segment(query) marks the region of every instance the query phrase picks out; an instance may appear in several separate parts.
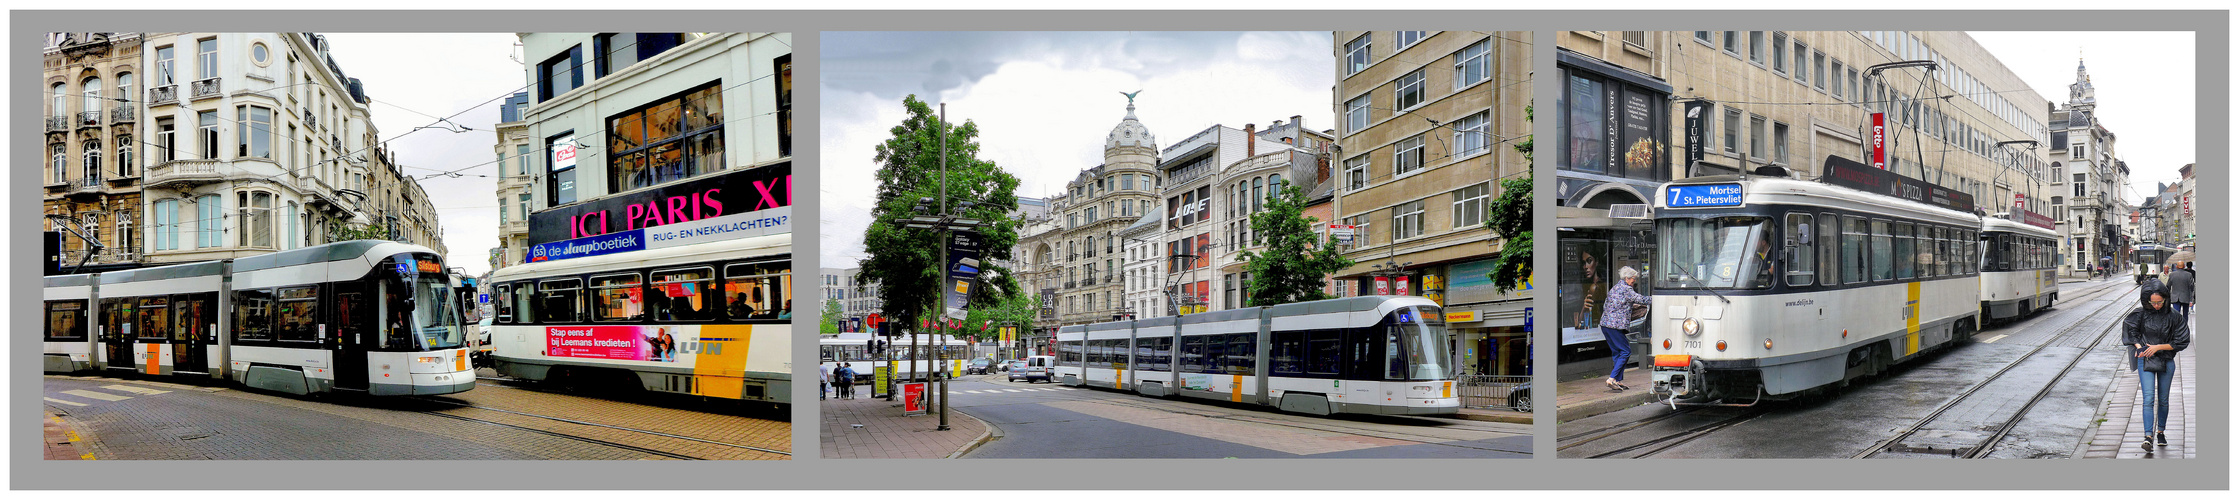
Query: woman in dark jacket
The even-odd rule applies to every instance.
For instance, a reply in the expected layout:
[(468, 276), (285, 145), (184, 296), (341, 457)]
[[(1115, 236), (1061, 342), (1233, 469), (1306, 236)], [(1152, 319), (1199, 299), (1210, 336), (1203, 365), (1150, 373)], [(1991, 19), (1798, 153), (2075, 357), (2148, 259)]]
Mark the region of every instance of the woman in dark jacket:
[(2165, 431), (2170, 409), (2170, 393), (2176, 366), (2175, 353), (2189, 347), (2190, 335), (2186, 320), (2168, 307), (2168, 291), (2156, 280), (2148, 280), (2141, 293), (2142, 306), (2124, 318), (2122, 342), (2134, 350), (2133, 366), (2139, 370), (2142, 398), (2140, 402), (2145, 438), (2142, 448), (2150, 453), (2157, 444), (2166, 445)]

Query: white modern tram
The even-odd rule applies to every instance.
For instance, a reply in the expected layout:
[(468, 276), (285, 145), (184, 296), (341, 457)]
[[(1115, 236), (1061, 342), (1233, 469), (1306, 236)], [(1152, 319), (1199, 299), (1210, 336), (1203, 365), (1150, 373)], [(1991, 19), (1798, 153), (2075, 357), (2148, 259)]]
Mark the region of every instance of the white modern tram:
[[(972, 355), (972, 346), (970, 342), (946, 335), (919, 335), (914, 345), (910, 335), (882, 338), (873, 333), (841, 333), (820, 336), (819, 344), (820, 369), (836, 369), (839, 362), (847, 362), (856, 373), (858, 383), (873, 382), (876, 367), (888, 366), (887, 358), (893, 358), (893, 365), (899, 367), (895, 375), (900, 380), (925, 380), (938, 365), (952, 376), (959, 374)], [(872, 340), (884, 340), (884, 350), (871, 348)], [(911, 355), (913, 344), (917, 352), (914, 362)], [(942, 360), (937, 366), (935, 359)]]
[[(1978, 327), (1978, 234), (1985, 227), (1968, 196), (1830, 156), (1826, 183), (1795, 180), (1777, 167), (1761, 169), (1777, 175), (1701, 177), (1667, 183), (1656, 198), (1656, 226), (1660, 243), (1654, 265), (1642, 277), (1654, 283), (1652, 316), (1653, 392), (1674, 402), (1753, 404), (1760, 399), (1782, 399), (1877, 372), (1967, 336)], [(1872, 192), (1836, 184), (1872, 186)]]
[(790, 403), (792, 311), (791, 233), (783, 233), (664, 248), (524, 264), (498, 269), (490, 278), (496, 305), (490, 338), (494, 368), (503, 375), (523, 380), (552, 381), (581, 386), (603, 386), (786, 405)]
[(355, 391), (375, 395), (426, 395), (456, 393), (472, 389), (474, 381), (465, 349), (463, 316), (440, 256), (424, 246), (361, 239), (237, 259), (45, 278), (44, 363), (46, 372), (90, 371), (226, 379), (255, 388), (295, 394)]
[(1981, 243), (1982, 257), (1980, 279), (1980, 298), (1984, 322), (1995, 322), (2021, 317), (2048, 306), (2058, 299), (2056, 271), (2058, 264), (2057, 234), (2050, 229), (2019, 223), (2000, 217), (1984, 217), (1982, 221)]
[(1339, 413), (1426, 415), (1458, 413), (1460, 409), (1444, 320), (1438, 304), (1426, 298), (1407, 296), (1367, 296), (1237, 309), (1168, 317), (1062, 327), (1056, 334), (1058, 364), (1052, 376), (1065, 385), (1116, 389), (1152, 396), (1181, 396), (1270, 406), (1287, 411), (1320, 415)]

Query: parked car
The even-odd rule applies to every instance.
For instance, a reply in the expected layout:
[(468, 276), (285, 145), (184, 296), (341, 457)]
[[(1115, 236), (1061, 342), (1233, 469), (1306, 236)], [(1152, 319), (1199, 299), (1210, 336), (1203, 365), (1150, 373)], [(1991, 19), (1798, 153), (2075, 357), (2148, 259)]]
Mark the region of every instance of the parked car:
[(976, 358), (966, 367), (965, 374), (987, 374), (992, 371), (994, 364), (992, 360), (985, 358)]
[(1008, 380), (1013, 381), (1024, 379), (1031, 383), (1037, 380), (1045, 382), (1053, 381), (1051, 377), (1055, 362), (1055, 358), (1051, 356), (1031, 356), (1023, 360), (1023, 367), (1012, 370), (1009, 375)]

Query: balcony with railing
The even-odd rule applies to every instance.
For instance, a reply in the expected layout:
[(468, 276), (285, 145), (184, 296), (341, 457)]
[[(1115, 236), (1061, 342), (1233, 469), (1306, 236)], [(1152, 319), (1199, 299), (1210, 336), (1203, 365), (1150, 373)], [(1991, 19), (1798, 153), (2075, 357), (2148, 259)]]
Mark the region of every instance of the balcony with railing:
[(192, 82), (192, 92), (191, 99), (201, 99), (205, 98), (216, 97), (222, 94), (221, 81), (221, 77), (212, 77)]
[(70, 193), (74, 195), (81, 194), (98, 194), (105, 188), (104, 181), (101, 177), (85, 177), (70, 181)]
[(128, 107), (120, 107), (110, 111), (112, 123), (120, 124), (136, 122), (136, 112), (134, 108)]
[(77, 126), (82, 128), (87, 127), (100, 127), (102, 120), (102, 112), (97, 109), (92, 111), (85, 111), (78, 113), (76, 123)]
[(169, 186), (187, 187), (217, 182), (224, 179), (217, 169), (218, 160), (194, 159), (192, 160), (176, 160), (159, 164), (148, 169), (146, 188), (155, 188)]
[(152, 106), (157, 105), (177, 104), (178, 100), (177, 90), (177, 85), (164, 85), (150, 88), (149, 91), (148, 103)]
[(66, 132), (70, 130), (70, 117), (66, 116), (48, 116), (46, 123), (46, 132)]

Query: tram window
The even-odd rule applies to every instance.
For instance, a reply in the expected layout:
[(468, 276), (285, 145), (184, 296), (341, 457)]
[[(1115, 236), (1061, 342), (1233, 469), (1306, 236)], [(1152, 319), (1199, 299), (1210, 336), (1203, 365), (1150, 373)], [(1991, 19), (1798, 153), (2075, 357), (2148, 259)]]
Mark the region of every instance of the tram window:
[(1201, 372), (1205, 370), (1203, 359), (1206, 352), (1206, 339), (1203, 335), (1194, 337), (1184, 337), (1181, 341), (1180, 372), (1189, 373)]
[(1271, 331), (1270, 372), (1274, 375), (1299, 375), (1304, 372), (1305, 332), (1301, 331)]
[(205, 335), (212, 327), (207, 311), (211, 308), (215, 298), (215, 292), (206, 293), (175, 296), (170, 306), (173, 313), (173, 339), (182, 341), (189, 340), (216, 340)]
[(1785, 243), (1785, 280), (1788, 286), (1808, 286), (1813, 284), (1815, 264), (1814, 257), (1816, 252), (1812, 235), (1813, 220), (1811, 215), (1791, 213), (1787, 215)]
[(729, 298), (727, 305), (729, 316), (736, 320), (759, 319), (790, 319), (791, 301), (786, 294), (791, 288), (790, 270), (785, 262), (765, 262), (746, 264), (734, 264), (726, 266), (722, 293)]
[(540, 315), (538, 317), (541, 323), (572, 323), (581, 322), (583, 318), (578, 309), (580, 305), (577, 295), (581, 287), (581, 279), (569, 278), (570, 279), (547, 280), (539, 282)]
[(376, 310), (366, 289), (371, 287), (364, 284), (344, 282), (334, 284), (334, 322), (336, 326), (336, 337), (345, 343), (353, 345), (365, 343), (364, 334), (374, 331)]
[(1891, 279), (1893, 275), (1892, 256), (1893, 251), (1890, 234), (1889, 221), (1881, 220), (1873, 220), (1871, 224), (1872, 238), (1870, 250), (1870, 262), (1872, 279), (1876, 281), (1882, 281)]
[(1935, 253), (1937, 242), (1936, 235), (1940, 228), (1929, 224), (1919, 224), (1917, 228), (1917, 235), (1915, 251), (1917, 255), (1916, 271), (1920, 277), (1927, 278), (1935, 277), (1941, 274), (1936, 262)]
[(1345, 366), (1341, 373), (1342, 378), (1357, 380), (1374, 380), (1380, 378), (1380, 374), (1384, 369), (1381, 358), (1378, 354), (1383, 338), (1381, 328), (1346, 329), (1342, 337), (1344, 344), (1343, 362)]
[(522, 324), (535, 323), (539, 321), (536, 313), (540, 309), (535, 306), (535, 287), (530, 281), (516, 282), (511, 288), (511, 295), (506, 299), (512, 301), (514, 322)]
[(1313, 375), (1335, 376), (1339, 374), (1341, 363), (1341, 336), (1339, 330), (1315, 330), (1307, 332), (1307, 342), (1306, 373)]
[(1224, 373), (1227, 368), (1228, 343), (1223, 335), (1208, 336), (1193, 338), (1193, 346), (1202, 343), (1202, 348), (1199, 367), (1194, 371), (1209, 373)]
[(1841, 275), (1844, 283), (1859, 283), (1867, 280), (1866, 258), (1868, 231), (1866, 219), (1845, 216), (1843, 220), (1844, 230), (1841, 243), (1842, 263)]
[(102, 340), (118, 340), (130, 338), (132, 334), (133, 318), (131, 312), (134, 308), (132, 300), (128, 298), (109, 298), (100, 300), (100, 308), (99, 315), (101, 319), (99, 334)]
[(1840, 265), (1842, 261), (1840, 254), (1840, 218), (1833, 213), (1820, 213), (1817, 220), (1819, 228), (1817, 233), (1820, 264), (1818, 277), (1825, 278), (1818, 282), (1823, 285), (1840, 285)]
[(171, 333), (169, 326), (169, 297), (157, 296), (159, 297), (146, 297), (137, 299), (136, 318), (137, 327), (135, 335), (138, 339), (156, 341), (167, 340)]
[(50, 301), (46, 303), (47, 315), (47, 328), (45, 334), (46, 340), (82, 340), (85, 336), (86, 320), (85, 316), (86, 300), (67, 300), (65, 301)]
[(1894, 266), (1895, 279), (1910, 279), (1915, 277), (1915, 265), (1918, 259), (1914, 252), (1914, 237), (1915, 225), (1911, 223), (1899, 222), (1892, 224), (1892, 259)]
[(495, 298), (493, 306), (496, 312), (495, 323), (513, 323), (510, 289), (510, 285), (496, 285), (492, 287)]
[(602, 322), (625, 321), (636, 321), (644, 318), (645, 308), (645, 291), (642, 287), (642, 281), (638, 274), (633, 274), (594, 276), (591, 281), (592, 289), (590, 296), (592, 303), (591, 311), (594, 321)]
[(264, 341), (272, 339), (270, 319), (273, 302), (272, 290), (239, 290), (234, 293), (235, 319), (232, 326), (236, 340), (247, 341)]
[(1234, 334), (1230, 336), (1229, 354), (1231, 362), (1229, 367), (1231, 374), (1252, 374), (1256, 369), (1257, 351), (1256, 334)]
[[(1961, 246), (1966, 256), (1966, 263), (1980, 262), (1980, 246), (1971, 243), (1977, 241), (1977, 232), (1971, 231), (1962, 231), (1964, 237), (1961, 241), (1969, 243)], [(1976, 266), (1967, 266), (1966, 270), (1971, 274), (1977, 272)]]
[(277, 333), (278, 340), (285, 341), (311, 342), (318, 340), (316, 308), (318, 301), (317, 287), (306, 287), (284, 288), (278, 290)]
[(711, 293), (713, 267), (699, 268), (662, 270), (654, 271), (652, 277), (653, 288), (650, 294), (651, 314), (655, 321), (705, 321), (716, 319), (720, 306), (720, 295)]

